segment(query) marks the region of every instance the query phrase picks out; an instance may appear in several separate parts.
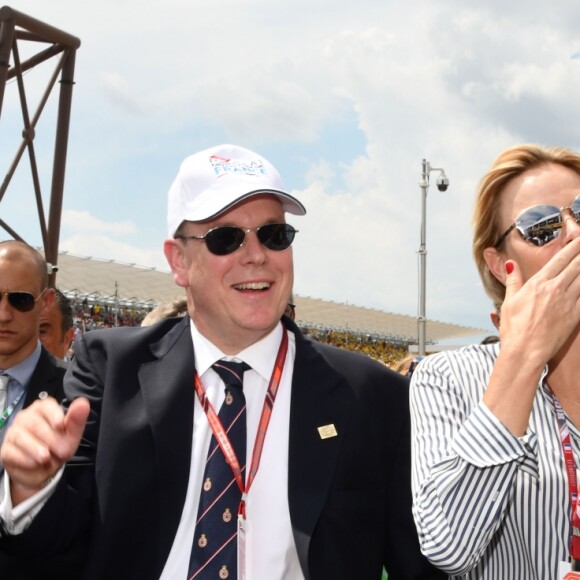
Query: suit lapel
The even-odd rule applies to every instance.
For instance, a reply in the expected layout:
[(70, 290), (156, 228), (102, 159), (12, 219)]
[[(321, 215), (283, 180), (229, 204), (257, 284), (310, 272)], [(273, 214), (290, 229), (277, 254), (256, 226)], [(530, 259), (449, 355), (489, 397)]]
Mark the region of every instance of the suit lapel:
[[(337, 460), (343, 439), (346, 434), (353, 395), (348, 386), (310, 342), (303, 337), (300, 331), (296, 330), (296, 356), (293, 373), (290, 418), (289, 469), (289, 504), (294, 536), (303, 571), (307, 571), (308, 552), (312, 534), (326, 500), (334, 474)], [(328, 426), (329, 437), (323, 438), (318, 428)], [(334, 429), (337, 436), (332, 435)]]
[[(308, 571), (307, 560), (311, 536), (324, 506), (333, 477), (342, 441), (347, 431), (349, 412), (353, 396), (348, 386), (323, 357), (292, 323), (287, 323), (296, 336), (296, 356), (293, 373), (290, 418), (289, 471), (288, 489), (290, 512), (296, 545), (303, 570)], [(141, 366), (139, 378), (156, 448), (156, 461), (159, 468), (159, 487), (165, 491), (160, 497), (161, 507), (160, 553), (168, 555), (180, 520), (186, 495), (191, 459), (194, 395), (194, 357), (188, 316), (150, 348), (157, 359)], [(328, 425), (334, 426), (338, 435), (322, 439), (317, 428)]]
[(40, 357), (29, 382), (27, 386), (24, 407), (26, 407), (33, 403), (39, 396), (41, 392), (45, 392), (50, 396), (55, 398), (60, 401), (63, 396), (63, 378), (66, 366), (64, 362), (59, 362), (55, 359), (42, 347)]
[(145, 407), (151, 426), (156, 452), (156, 462), (159, 468), (159, 489), (163, 490), (159, 497), (161, 504), (161, 529), (158, 536), (161, 540), (160, 554), (168, 554), (177, 530), (185, 500), (191, 463), (191, 450), (193, 423), (194, 387), (194, 365), (193, 346), (189, 329), (189, 317), (184, 317), (184, 320), (175, 325), (160, 341), (151, 345), (151, 350), (157, 360), (142, 365), (139, 371), (139, 379), (144, 397)]

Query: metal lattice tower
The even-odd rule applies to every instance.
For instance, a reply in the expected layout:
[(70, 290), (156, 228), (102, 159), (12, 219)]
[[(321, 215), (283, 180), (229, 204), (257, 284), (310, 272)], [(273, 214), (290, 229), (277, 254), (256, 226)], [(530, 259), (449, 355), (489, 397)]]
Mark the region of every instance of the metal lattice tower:
[[(54, 285), (56, 276), (65, 172), (76, 52), (80, 45), (80, 39), (4, 5), (0, 10), (0, 112), (1, 116), (6, 84), (14, 79), (18, 88), (23, 120), (22, 140), (16, 146), (16, 153), (0, 186), (0, 203), (26, 150), (28, 155), (40, 228), (46, 261), (54, 266), (49, 282)], [(58, 79), (60, 83), (60, 89), (53, 161), (48, 223), (45, 216), (34, 141), (36, 126)], [(35, 112), (30, 113), (23, 76), (34, 67), (51, 59), (55, 66)], [(0, 226), (15, 239), (25, 241), (16, 231), (5, 222), (0, 211)], [(40, 50), (21, 62), (21, 47), (24, 43)]]

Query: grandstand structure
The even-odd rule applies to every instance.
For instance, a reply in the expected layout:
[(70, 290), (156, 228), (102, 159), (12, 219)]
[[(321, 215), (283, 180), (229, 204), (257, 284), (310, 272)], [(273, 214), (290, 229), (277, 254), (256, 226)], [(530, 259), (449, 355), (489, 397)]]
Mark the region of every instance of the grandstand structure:
[[(183, 290), (175, 285), (170, 272), (111, 260), (98, 259), (61, 252), (58, 258), (58, 269), (57, 286), (69, 297), (78, 302), (147, 312), (158, 304), (182, 295)], [(369, 339), (385, 340), (406, 346), (417, 341), (417, 321), (415, 317), (366, 308), (346, 303), (339, 303), (295, 294), (296, 321), (301, 327), (319, 332), (329, 330), (354, 334)], [(429, 320), (427, 327), (427, 340), (431, 345), (442, 340), (456, 339), (485, 334), (488, 330)]]

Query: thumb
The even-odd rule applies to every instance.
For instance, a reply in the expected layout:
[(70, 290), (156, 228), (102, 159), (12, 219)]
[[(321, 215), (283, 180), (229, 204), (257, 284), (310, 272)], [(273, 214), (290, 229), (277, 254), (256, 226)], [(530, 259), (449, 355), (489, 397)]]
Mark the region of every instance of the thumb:
[(516, 262), (512, 260), (508, 260), (505, 264), (505, 268), (506, 276), (505, 280), (506, 292), (506, 299), (513, 295), (519, 291), (523, 285), (522, 273), (518, 266)]
[(70, 441), (77, 445), (80, 441), (83, 434), (90, 410), (90, 405), (88, 400), (84, 398), (79, 398), (72, 401), (65, 416), (65, 431)]

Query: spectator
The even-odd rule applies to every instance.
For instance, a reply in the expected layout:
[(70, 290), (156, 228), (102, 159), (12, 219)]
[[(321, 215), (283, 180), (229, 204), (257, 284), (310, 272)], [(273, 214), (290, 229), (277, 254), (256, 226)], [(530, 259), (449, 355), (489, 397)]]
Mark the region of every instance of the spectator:
[(288, 302), (285, 309), (284, 314), (286, 316), (291, 319), (289, 320), (295, 321), (296, 311), (296, 307), (294, 303), (295, 302), (293, 293), (291, 294)]
[[(21, 241), (0, 241), (0, 445), (12, 426), (15, 416), (24, 408), (30, 408), (37, 401), (50, 396), (61, 402), (63, 396), (63, 378), (65, 367), (45, 350), (39, 341), (39, 328), (41, 316), (50, 308), (54, 300), (54, 290), (48, 288), (47, 264), (39, 252)], [(78, 580), (53, 560), (49, 561), (42, 557), (42, 551), (35, 550), (22, 554), (8, 554), (0, 550), (0, 578), (14, 580)], [(66, 558), (61, 563), (73, 566), (75, 561), (82, 553), (77, 542), (73, 541)], [(4, 471), (0, 465), (0, 475)]]
[(168, 318), (187, 315), (188, 309), (187, 297), (183, 296), (159, 305), (146, 315), (141, 323), (141, 326), (149, 326), (161, 320), (164, 320)]
[(55, 298), (51, 306), (41, 313), (39, 335), (43, 345), (53, 356), (65, 361), (74, 336), (73, 321), (73, 311), (69, 300), (60, 290), (54, 289)]
[(425, 358), (424, 356), (408, 355), (408, 356), (399, 361), (396, 365), (392, 369), (401, 374), (410, 378), (419, 362)]
[(429, 356), (414, 373), (411, 388), (414, 512), (424, 555), (454, 578), (488, 580), (519, 578), (556, 579), (580, 567), (580, 523), (577, 500), (577, 468), (580, 457), (580, 410), (577, 378), (580, 371), (580, 156), (566, 149), (523, 145), (507, 149), (497, 158), (479, 186), (474, 217), (474, 254), (487, 294), (501, 307), (500, 344), (493, 347), (477, 345)]

